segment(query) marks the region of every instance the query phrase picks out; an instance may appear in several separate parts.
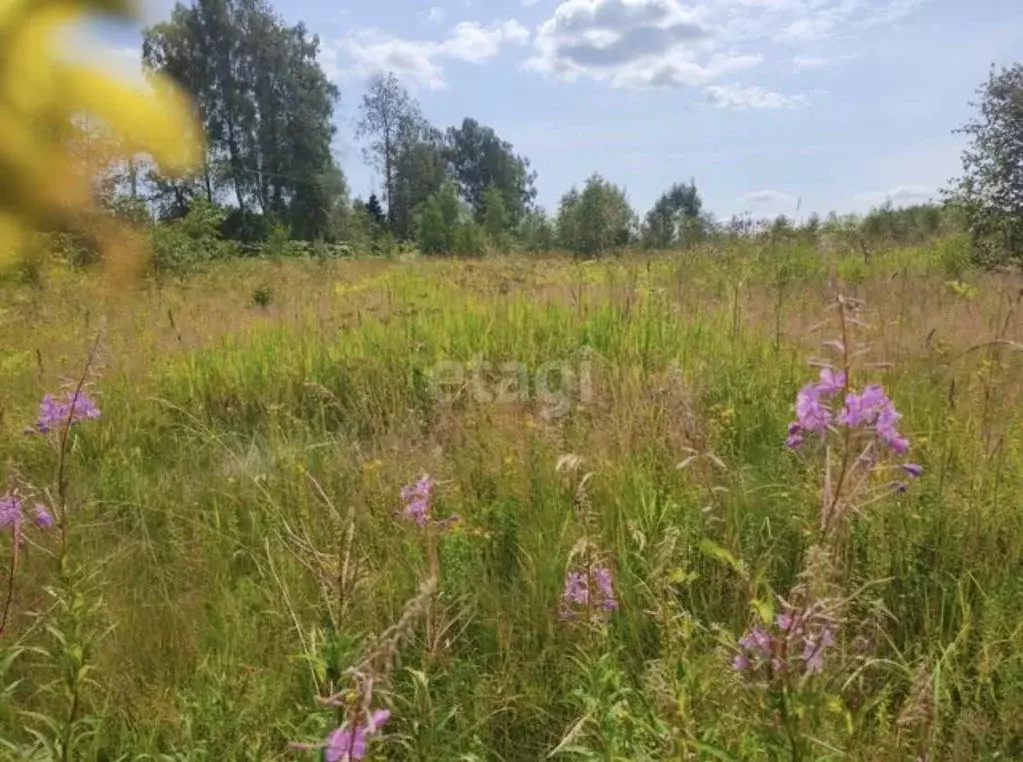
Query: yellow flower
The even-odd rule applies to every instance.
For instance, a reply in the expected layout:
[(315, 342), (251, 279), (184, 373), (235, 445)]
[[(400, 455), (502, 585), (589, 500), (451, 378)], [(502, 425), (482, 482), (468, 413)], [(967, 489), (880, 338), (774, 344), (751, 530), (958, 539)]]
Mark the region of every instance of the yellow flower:
[[(25, 243), (29, 234), (70, 211), (86, 211), (93, 205), (88, 177), (83, 176), (69, 154), (66, 143), (67, 127), (75, 116), (88, 115), (104, 125), (118, 138), (124, 157), (147, 152), (166, 174), (178, 174), (195, 167), (202, 155), (202, 133), (187, 97), (173, 82), (159, 74), (150, 74), (150, 88), (133, 86), (91, 66), (67, 61), (61, 54), (61, 33), (69, 26), (98, 11), (129, 16), (133, 5), (122, 0), (0, 0), (0, 269), (15, 262), (15, 251)], [(118, 235), (100, 235), (109, 246), (116, 247)]]

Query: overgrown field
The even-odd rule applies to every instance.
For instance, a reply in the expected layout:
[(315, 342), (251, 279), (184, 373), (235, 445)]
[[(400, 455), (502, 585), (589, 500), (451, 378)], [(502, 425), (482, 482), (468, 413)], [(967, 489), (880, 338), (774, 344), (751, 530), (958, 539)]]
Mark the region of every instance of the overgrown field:
[[(344, 717), (315, 701), (350, 685), (347, 673), (435, 573), (437, 592), (411, 609), (393, 660), (377, 660), (372, 707), (392, 710), (366, 758), (405, 760), (911, 759), (1023, 759), (1023, 352), (1023, 279), (1016, 275), (948, 274), (942, 243), (859, 260), (776, 246), (578, 263), (560, 259), (523, 259), (228, 263), (177, 283), (119, 283), (63, 271), (43, 272), (41, 286), (4, 286), (0, 375), (6, 489), (20, 487), (26, 505), (45, 498), (58, 464), (51, 437), (27, 434), (42, 396), (81, 373), (93, 340), (100, 335), (90, 388), (103, 416), (72, 427), (66, 466), (68, 547), (64, 571), (57, 569), (58, 528), (25, 530), (9, 624), (0, 641), (0, 733), (10, 758), (65, 759), (261, 760), (315, 758), (288, 743), (321, 741)], [(859, 335), (873, 347), (854, 384), (883, 383), (924, 474), (848, 516), (834, 553), (845, 604), (821, 672), (786, 681), (764, 671), (733, 669), (738, 640), (760, 617), (770, 623), (800, 576), (820, 532), (825, 454), (818, 448), (784, 446), (796, 393), (818, 373), (808, 362), (836, 332), (837, 293), (866, 303)], [(612, 574), (617, 609), (564, 617), (565, 576), (580, 557), (599, 558)], [(434, 478), (432, 515), (460, 520), (424, 529), (403, 516), (402, 487), (427, 473)]]

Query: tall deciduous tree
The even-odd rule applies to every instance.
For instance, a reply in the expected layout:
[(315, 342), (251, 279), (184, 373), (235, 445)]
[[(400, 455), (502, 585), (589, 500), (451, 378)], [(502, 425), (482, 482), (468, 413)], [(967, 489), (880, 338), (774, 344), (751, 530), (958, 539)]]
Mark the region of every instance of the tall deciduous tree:
[(558, 244), (578, 254), (593, 256), (626, 245), (630, 242), (635, 225), (635, 215), (628, 201), (624, 190), (607, 181), (598, 174), (594, 174), (588, 179), (582, 192), (573, 188), (562, 198), (558, 216)]
[(485, 190), (492, 186), (501, 193), (508, 216), (508, 225), (516, 225), (535, 199), (535, 172), (531, 172), (528, 160), (515, 154), (512, 144), (499, 138), (493, 129), (482, 125), (470, 118), (465, 118), (459, 128), (449, 128), (447, 132), (448, 156), (462, 197), (470, 206), (477, 220), (483, 222), (486, 212)]
[(993, 67), (986, 82), (978, 91), (980, 102), (971, 104), (979, 109), (979, 116), (957, 131), (969, 137), (971, 143), (962, 155), (963, 173), (952, 196), (964, 207), (977, 252), (986, 259), (996, 259), (1006, 255), (1023, 258), (1023, 64), (1017, 63), (998, 72)]
[(404, 147), (408, 145), (411, 134), (416, 132), (423, 120), (417, 104), (393, 74), (376, 74), (371, 78), (361, 106), (361, 117), (357, 127), (357, 137), (371, 140), (365, 149), (367, 160), (383, 175), (385, 200), (388, 206), (387, 214), (388, 224), (394, 225), (397, 165)]
[(645, 246), (664, 249), (682, 244), (691, 243), (702, 235), (704, 231), (701, 215), (702, 201), (696, 189), (695, 182), (691, 181), (688, 185), (676, 183), (667, 191), (660, 196), (646, 216), (643, 234)]
[[(212, 200), (223, 183), (231, 189), (242, 217), (252, 208), (287, 220), (296, 236), (309, 238), (324, 234), (328, 226), (336, 168), (329, 149), (334, 132), (332, 117), (338, 93), (317, 63), (319, 41), (300, 24), (289, 28), (265, 0), (198, 0), (191, 6), (176, 4), (170, 20), (145, 31), (142, 56), (149, 67), (165, 71), (181, 83), (192, 95), (208, 137), (209, 150), (202, 179), (205, 195)], [(187, 187), (161, 189), (178, 202), (185, 201), (195, 190)]]

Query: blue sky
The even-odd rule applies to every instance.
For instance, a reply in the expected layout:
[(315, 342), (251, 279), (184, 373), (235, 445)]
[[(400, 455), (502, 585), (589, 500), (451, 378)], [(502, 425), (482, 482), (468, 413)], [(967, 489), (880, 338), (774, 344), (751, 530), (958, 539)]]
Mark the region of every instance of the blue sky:
[[(1023, 50), (1023, 7), (1018, 0), (564, 0), (429, 0), (420, 4), (398, 0), (279, 0), (274, 4), (289, 22), (303, 21), (322, 40), (322, 66), (341, 88), (336, 149), (354, 194), (366, 195), (380, 183), (364, 162), (353, 134), (366, 75), (378, 70), (393, 70), (417, 97), (426, 116), (442, 129), (470, 116), (493, 128), (531, 161), (538, 174), (539, 202), (551, 211), (563, 192), (596, 171), (625, 188), (640, 214), (673, 182), (694, 178), (709, 210), (720, 217), (748, 211), (758, 217), (784, 213), (803, 217), (811, 211), (862, 211), (889, 198), (897, 205), (925, 200), (958, 171), (962, 138), (951, 133), (973, 113), (968, 104), (992, 63), (1004, 66)], [(137, 67), (138, 29), (102, 26), (81, 49), (122, 68)], [(174, 2), (150, 0), (145, 12), (149, 22), (167, 17)]]

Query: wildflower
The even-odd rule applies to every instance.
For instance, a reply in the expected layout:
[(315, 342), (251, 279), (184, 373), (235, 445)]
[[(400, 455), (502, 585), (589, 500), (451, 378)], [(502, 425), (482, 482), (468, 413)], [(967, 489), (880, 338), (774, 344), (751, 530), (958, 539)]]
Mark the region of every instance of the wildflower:
[(816, 384), (806, 384), (797, 395), (796, 404), (796, 414), (798, 424), (802, 430), (811, 431), (825, 431), (831, 422), (831, 413), (821, 400), (821, 392)]
[(579, 572), (571, 572), (566, 576), (563, 597), (563, 601), (569, 604), (578, 605), (584, 605), (588, 602), (589, 596), (588, 584), (585, 576)]
[(35, 508), (35, 522), (37, 526), (43, 529), (49, 529), (53, 524), (53, 515), (47, 510), (45, 506), (40, 503), (36, 503)]
[(83, 420), (100, 418), (100, 411), (84, 389), (79, 389), (73, 392), (67, 392), (63, 400), (56, 398), (52, 395), (48, 394), (43, 397), (39, 407), (39, 416), (34, 428), (28, 428), (27, 432), (47, 433), (54, 429), (58, 429), (66, 425), (72, 425)]
[(799, 423), (794, 422), (789, 425), (788, 431), (789, 435), (786, 441), (786, 445), (791, 449), (796, 449), (801, 446), (804, 440), (802, 433), (802, 428)]
[(587, 571), (571, 571), (566, 574), (562, 596), (562, 618), (569, 619), (575, 615), (575, 609), (589, 607), (611, 611), (617, 610), (619, 605), (614, 594), (612, 572), (607, 566), (595, 565)]
[(751, 663), (747, 656), (740, 652), (734, 659), (732, 663), (733, 669), (737, 671), (745, 671), (751, 667)]
[(801, 657), (805, 663), (808, 674), (819, 674), (823, 668), (823, 658), (825, 649), (833, 647), (835, 643), (832, 628), (824, 627), (818, 637), (806, 636)]
[(601, 594), (603, 607), (610, 610), (615, 610), (619, 607), (614, 594), (611, 571), (607, 567), (599, 566), (593, 569), (593, 575), (597, 583), (598, 588)]
[(923, 469), (919, 464), (913, 463), (905, 463), (900, 468), (912, 478), (918, 478), (922, 475)]
[(16, 493), (8, 493), (0, 498), (0, 528), (9, 526), (13, 526), (16, 530), (19, 527), (23, 517), (21, 502)]
[(346, 723), (332, 731), (323, 744), (317, 746), (305, 744), (291, 744), (294, 748), (310, 751), (316, 749), (322, 749), (322, 758), (327, 762), (347, 762), (364, 758), (366, 754), (369, 738), (376, 733), (380, 726), (387, 722), (390, 716), (390, 710), (375, 710), (371, 715), (368, 725), (357, 724), (353, 730)]
[(847, 375), (844, 370), (836, 371), (831, 368), (822, 368), (820, 372), (820, 379), (817, 385), (817, 389), (820, 394), (827, 395), (831, 395), (839, 392), (846, 387), (847, 379)]
[(405, 504), (404, 510), (395, 514), (416, 523), (420, 528), (424, 528), (431, 524), (442, 531), (460, 520), (459, 514), (454, 513), (445, 519), (433, 519), (431, 499), (436, 483), (429, 475), (425, 475), (417, 481), (402, 488), (401, 497)]

